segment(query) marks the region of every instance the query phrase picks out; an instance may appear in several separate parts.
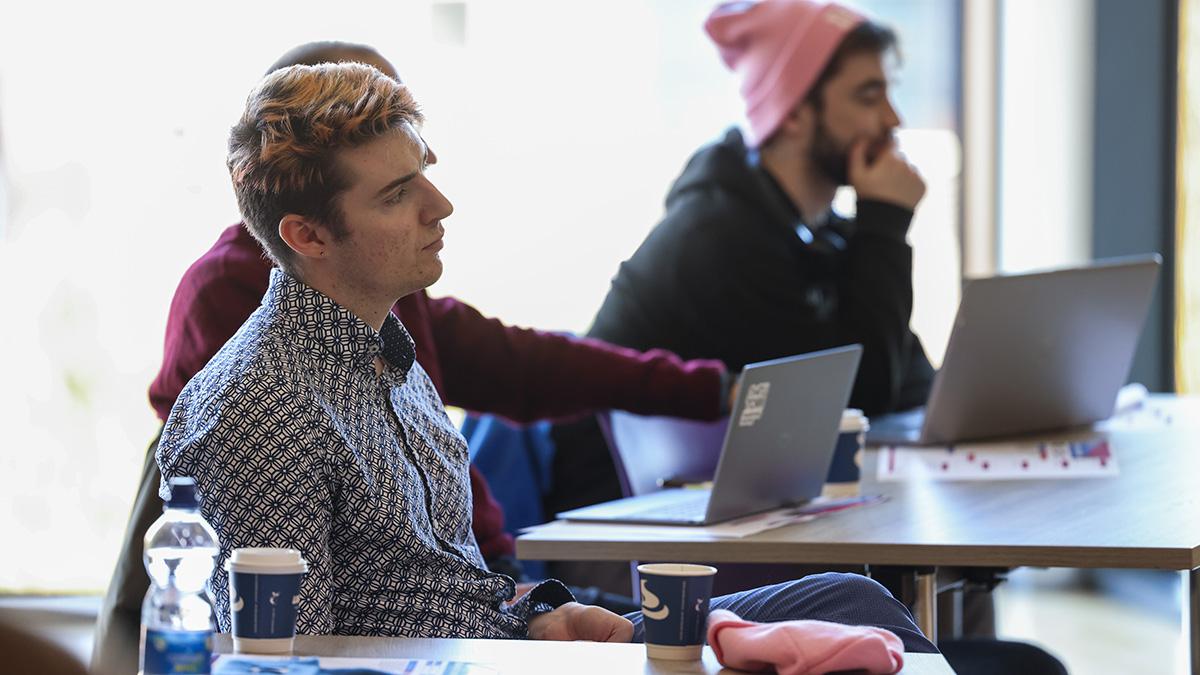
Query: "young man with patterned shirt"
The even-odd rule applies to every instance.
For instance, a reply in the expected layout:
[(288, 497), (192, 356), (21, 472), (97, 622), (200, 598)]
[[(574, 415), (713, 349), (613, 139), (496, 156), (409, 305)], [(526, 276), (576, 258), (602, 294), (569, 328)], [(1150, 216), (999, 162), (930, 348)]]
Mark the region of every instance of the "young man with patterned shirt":
[[(638, 352), (592, 339), (507, 325), (454, 297), (431, 298), (423, 289), (401, 298), (391, 309), (416, 343), (416, 360), (426, 372), (445, 405), (498, 416), (518, 424), (577, 418), (602, 409), (621, 409), (641, 414), (703, 419), (717, 419), (729, 400), (730, 378), (719, 361), (684, 361), (664, 350)], [(243, 222), (224, 228), (214, 245), (188, 268), (178, 285), (168, 313), (162, 364), (149, 390), (150, 403), (163, 423), (184, 386), (219, 350), (262, 302), (274, 266)], [(158, 492), (161, 478), (154, 456), (157, 437), (148, 453), (114, 573), (97, 616), (91, 667), (98, 673), (126, 673), (135, 670), (141, 605), (149, 583), (142, 560), (143, 534), (162, 512)], [(502, 509), (474, 464), (471, 469), (472, 532), (489, 568), (524, 581)], [(285, 52), (266, 73), (290, 66), (359, 61), (401, 82), (397, 69), (371, 46), (337, 41), (305, 42)], [(569, 587), (579, 599), (623, 614), (637, 608), (632, 599), (590, 587)]]
[[(471, 531), (467, 450), (416, 355), (412, 337), (389, 310), (399, 298), (428, 286), (441, 275), (442, 221), (453, 209), (425, 172), (437, 160), (419, 134), (421, 117), (407, 89), (373, 68), (357, 64), (288, 67), (268, 76), (252, 93), (230, 140), (229, 167), (244, 220), (277, 264), (262, 306), (182, 391), (167, 421), (156, 456), (164, 478), (193, 475), (204, 498), (202, 509), (221, 537), (222, 548), (211, 584), (222, 629), (229, 629), (227, 577), (221, 566), (234, 547), (287, 546), (301, 550), (311, 566), (302, 586), (297, 626), (300, 633), (626, 641), (639, 635), (640, 614), (624, 616), (576, 603), (558, 581), (544, 582), (513, 605), (514, 580), (488, 570)], [(851, 575), (820, 576), (714, 600), (714, 606), (731, 608), (752, 619), (814, 618), (882, 626), (900, 635), (909, 650), (933, 651), (905, 609), (873, 581)]]

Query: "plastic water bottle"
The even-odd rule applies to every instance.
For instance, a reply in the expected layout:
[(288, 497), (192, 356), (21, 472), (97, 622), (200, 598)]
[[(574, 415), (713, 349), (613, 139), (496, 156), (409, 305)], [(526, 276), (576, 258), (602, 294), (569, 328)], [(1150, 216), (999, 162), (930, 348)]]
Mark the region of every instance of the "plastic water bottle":
[(212, 607), (205, 593), (205, 586), (212, 573), (219, 545), (216, 533), (200, 514), (198, 493), (193, 478), (172, 478), (170, 482), (171, 496), (164, 507), (164, 512), (147, 531), (144, 542), (144, 561), (151, 583), (142, 608), (141, 633), (141, 673), (147, 675), (210, 674), (214, 624)]

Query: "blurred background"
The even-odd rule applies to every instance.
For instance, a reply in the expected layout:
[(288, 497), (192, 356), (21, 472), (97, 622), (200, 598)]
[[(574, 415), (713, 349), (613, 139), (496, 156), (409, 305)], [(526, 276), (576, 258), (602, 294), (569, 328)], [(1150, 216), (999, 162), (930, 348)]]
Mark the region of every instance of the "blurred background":
[[(511, 324), (579, 332), (586, 330), (616, 270), (661, 216), (663, 195), (691, 153), (740, 119), (737, 89), (700, 28), (712, 1), (397, 0), (346, 5), (295, 0), (286, 4), (215, 1), (193, 6), (123, 2), (6, 3), (0, 10), (0, 375), (0, 591), (4, 607), (39, 611), (78, 630), (55, 633), (86, 658), (94, 600), (108, 581), (146, 448), (158, 426), (145, 392), (159, 365), (168, 304), (183, 270), (238, 216), (224, 163), (226, 136), (250, 89), (280, 53), (308, 40), (335, 39), (372, 44), (394, 64), (426, 110), (426, 138), (440, 156), (431, 176), (457, 208), (446, 224), (445, 274), (430, 294), (456, 296)], [(902, 56), (895, 73), (895, 100), (905, 123), (900, 143), (930, 185), (911, 232), (915, 261), (913, 325), (935, 364), (940, 363), (965, 277), (1079, 263), (1094, 258), (1159, 250), (1167, 264), (1131, 377), (1156, 392), (1200, 389), (1196, 328), (1200, 283), (1188, 274), (1200, 253), (1195, 227), (1200, 83), (1200, 13), (1194, 0), (875, 0), (854, 3), (899, 31)], [(1123, 653), (1148, 673), (1181, 667), (1179, 580), (1175, 574), (1020, 571), (999, 593), (1001, 634), (1041, 642), (1077, 672), (1125, 672)], [(839, 209), (853, 210), (853, 195), (842, 195)]]

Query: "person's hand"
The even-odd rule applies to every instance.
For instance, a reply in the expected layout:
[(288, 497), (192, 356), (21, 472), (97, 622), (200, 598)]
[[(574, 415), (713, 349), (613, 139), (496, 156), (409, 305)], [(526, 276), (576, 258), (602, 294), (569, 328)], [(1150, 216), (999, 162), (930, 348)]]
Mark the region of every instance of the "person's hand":
[(869, 199), (890, 203), (913, 210), (925, 194), (926, 186), (918, 171), (898, 149), (894, 139), (890, 139), (880, 147), (877, 155), (869, 161), (867, 156), (871, 143), (863, 138), (852, 146), (849, 157), (848, 174), (850, 183), (855, 189), (859, 199)]
[(529, 638), (536, 640), (573, 641), (579, 640), (601, 642), (630, 642), (633, 636), (633, 624), (627, 619), (601, 607), (571, 602), (562, 605), (550, 612), (539, 615), (529, 621)]

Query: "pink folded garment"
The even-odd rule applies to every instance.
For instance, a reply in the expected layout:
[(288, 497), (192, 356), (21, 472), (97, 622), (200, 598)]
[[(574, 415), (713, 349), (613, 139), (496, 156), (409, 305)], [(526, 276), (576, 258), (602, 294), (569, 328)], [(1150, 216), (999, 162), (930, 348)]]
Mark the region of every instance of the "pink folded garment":
[(732, 612), (720, 609), (711, 611), (708, 621), (707, 639), (722, 664), (731, 668), (753, 671), (766, 671), (773, 668), (781, 675), (820, 675), (834, 671), (863, 670), (873, 674), (894, 674), (903, 667), (903, 644), (895, 634), (881, 628), (862, 626), (852, 626), (822, 621), (804, 620), (769, 623), (757, 623), (743, 620)]

